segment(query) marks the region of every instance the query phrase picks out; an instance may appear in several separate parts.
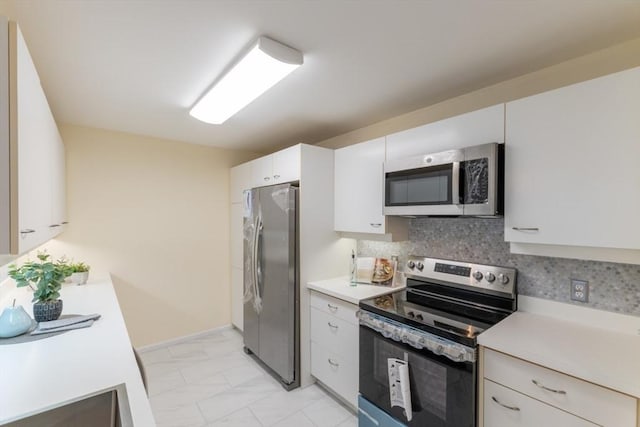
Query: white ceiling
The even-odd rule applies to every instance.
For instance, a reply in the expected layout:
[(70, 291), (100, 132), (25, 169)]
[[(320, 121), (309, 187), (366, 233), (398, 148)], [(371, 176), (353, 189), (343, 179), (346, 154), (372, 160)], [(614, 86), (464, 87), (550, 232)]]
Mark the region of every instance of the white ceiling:
[[(315, 0), (18, 0), (12, 3), (14, 17), (22, 28), (56, 119), (60, 122), (121, 131), (213, 146), (262, 151), (301, 142), (314, 143), (457, 95), (633, 38), (640, 37), (640, 1), (608, 0)], [(304, 65), (221, 126), (205, 124), (187, 115), (192, 104), (230, 62), (259, 35), (267, 35), (304, 52)]]

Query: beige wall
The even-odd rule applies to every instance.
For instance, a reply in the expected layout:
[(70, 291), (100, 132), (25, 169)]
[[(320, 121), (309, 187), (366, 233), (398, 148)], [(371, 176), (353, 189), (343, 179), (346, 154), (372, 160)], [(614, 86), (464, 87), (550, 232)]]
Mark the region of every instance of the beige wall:
[(61, 126), (60, 130), (66, 147), (67, 175), (68, 229), (57, 239), (47, 245), (53, 255), (64, 254), (91, 263), (94, 278), (111, 273), (128, 329), (134, 345), (141, 346), (230, 324), (229, 231), (229, 167), (256, 156), (251, 154), (127, 134), (72, 126)]
[(446, 118), (564, 86), (637, 66), (640, 66), (640, 38), (586, 55), (509, 80), (399, 116), (341, 135), (328, 139), (317, 144), (329, 148), (338, 148), (408, 129)]

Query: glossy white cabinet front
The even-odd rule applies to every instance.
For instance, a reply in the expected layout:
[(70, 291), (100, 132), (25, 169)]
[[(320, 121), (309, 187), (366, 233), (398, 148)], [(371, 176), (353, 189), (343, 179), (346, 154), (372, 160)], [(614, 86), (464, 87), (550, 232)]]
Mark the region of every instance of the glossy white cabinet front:
[(4, 200), (0, 201), (5, 207), (0, 217), (0, 234), (2, 253), (22, 254), (38, 246), (61, 232), (66, 223), (65, 174), (65, 161), (64, 147), (33, 62), (19, 28), (15, 23), (2, 20), (0, 30), (9, 34), (7, 48), (0, 54), (9, 56), (6, 72), (9, 84), (8, 101), (0, 111), (9, 117), (3, 117), (2, 123), (8, 123), (9, 149), (10, 155), (1, 159), (3, 169), (9, 172), (9, 186), (3, 181), (0, 193)]
[(542, 426), (546, 425), (569, 426), (587, 426), (595, 425), (615, 427), (636, 427), (637, 419), (637, 399), (632, 397), (508, 355), (490, 349), (484, 348), (484, 426)]
[(385, 138), (383, 137), (336, 150), (334, 154), (335, 164), (335, 213), (334, 218), (336, 231), (385, 234), (385, 218), (383, 214), (383, 165), (385, 153)]
[(640, 68), (635, 68), (518, 100), (506, 104), (505, 211), (505, 240), (510, 242), (607, 248), (640, 249), (640, 228), (637, 223), (640, 210), (640, 168), (637, 161), (640, 156)]
[(311, 374), (356, 408), (357, 406), (359, 354), (359, 328), (356, 313), (359, 306), (311, 290), (310, 300), (311, 322)]

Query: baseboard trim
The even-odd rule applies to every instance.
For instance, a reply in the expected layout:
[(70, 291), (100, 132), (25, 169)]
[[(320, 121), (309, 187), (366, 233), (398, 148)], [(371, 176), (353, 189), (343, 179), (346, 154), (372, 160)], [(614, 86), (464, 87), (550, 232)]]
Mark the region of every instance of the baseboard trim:
[(194, 338), (198, 338), (204, 336), (214, 333), (226, 330), (235, 329), (233, 325), (229, 324), (211, 329), (183, 336), (160, 342), (136, 348), (139, 353), (143, 353), (159, 349), (184, 342)]

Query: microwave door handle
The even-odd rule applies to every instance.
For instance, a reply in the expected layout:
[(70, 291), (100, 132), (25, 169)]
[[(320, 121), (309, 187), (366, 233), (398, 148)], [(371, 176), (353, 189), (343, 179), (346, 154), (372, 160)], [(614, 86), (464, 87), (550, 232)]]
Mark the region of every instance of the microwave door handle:
[(459, 189), (460, 189), (460, 162), (453, 162), (452, 165), (452, 204), (457, 205), (461, 204), (460, 197), (461, 197)]
[(381, 182), (382, 186), (382, 190), (381, 194), (382, 194), (381, 212), (384, 218), (385, 213), (384, 211), (386, 204), (386, 196), (387, 198), (386, 189), (386, 174), (384, 166), (384, 161), (381, 166), (382, 177)]

